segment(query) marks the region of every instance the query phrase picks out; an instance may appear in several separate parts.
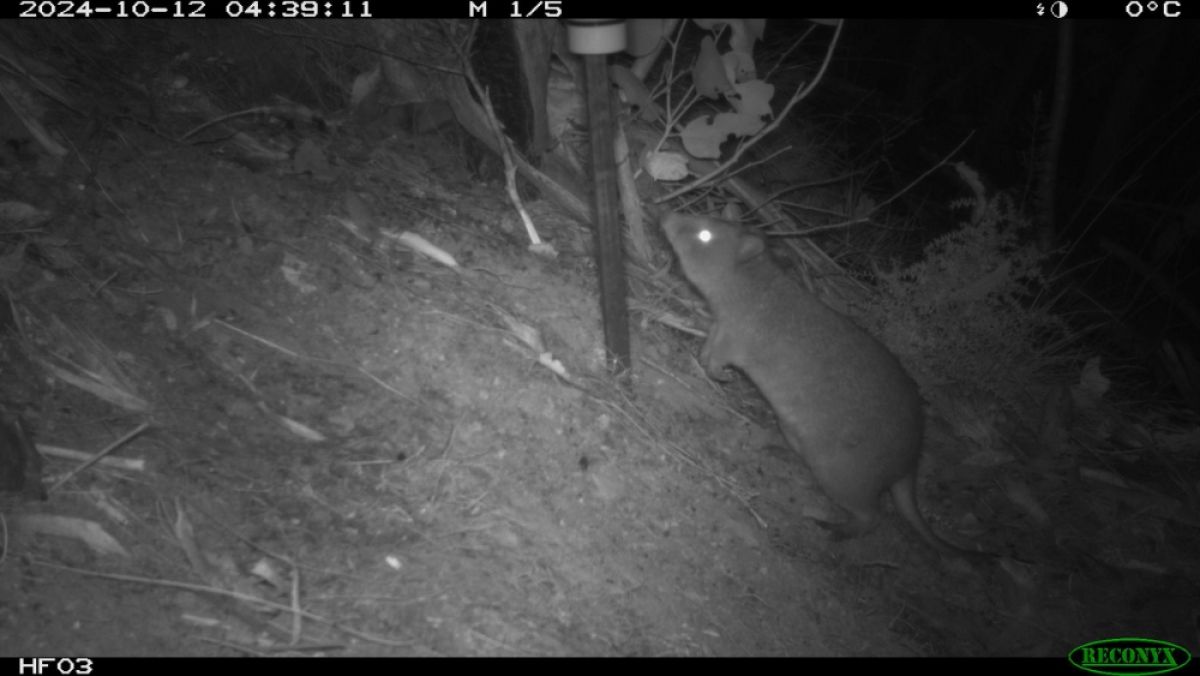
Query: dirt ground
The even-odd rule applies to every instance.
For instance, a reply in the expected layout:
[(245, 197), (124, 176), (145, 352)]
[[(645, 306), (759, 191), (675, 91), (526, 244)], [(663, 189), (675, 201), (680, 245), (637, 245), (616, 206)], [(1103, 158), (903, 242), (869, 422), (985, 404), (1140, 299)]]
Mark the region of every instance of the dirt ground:
[[(94, 453), (146, 422), (150, 426), (112, 454), (145, 462), (139, 469), (96, 463), (53, 488), (46, 502), (5, 496), (0, 567), (0, 653), (7, 655), (305, 655), (902, 656), (1065, 655), (1074, 645), (1109, 636), (1148, 635), (1197, 649), (1195, 571), (1180, 565), (1115, 568), (1097, 545), (1097, 523), (1034, 523), (1012, 507), (1001, 470), (964, 466), (959, 442), (934, 422), (921, 481), (922, 508), (937, 531), (1002, 554), (993, 564), (975, 565), (940, 558), (925, 548), (889, 508), (879, 529), (855, 541), (834, 542), (806, 516), (827, 505), (798, 459), (782, 449), (769, 411), (744, 379), (723, 387), (707, 381), (695, 360), (700, 340), (658, 321), (667, 312), (700, 324), (666, 248), (658, 250), (660, 271), (633, 282), (634, 376), (627, 390), (606, 377), (590, 233), (539, 199), (528, 204), (535, 222), (560, 254), (552, 259), (531, 254), (501, 181), (469, 169), (459, 138), (445, 129), (421, 134), (350, 125), (320, 130), (256, 118), (236, 121), (240, 131), (316, 146), (328, 166), (303, 169), (297, 161), (253, 169), (228, 159), (222, 143), (174, 143), (128, 117), (112, 117), (91, 131), (62, 124), (86, 160), (46, 171), (36, 156), (13, 151), (3, 163), (3, 200), (31, 205), (45, 215), (32, 227), (0, 226), (5, 303), (0, 403), (25, 419), (38, 444)], [(1054, 509), (1078, 494), (1078, 479), (1052, 470), (1038, 497)], [(413, 232), (457, 259), (457, 270), (404, 247), (391, 235)], [(41, 473), (48, 488), (67, 476), (78, 463), (47, 453)], [(1180, 561), (1196, 552), (1163, 552), (1163, 534), (1143, 533), (1148, 559)], [(199, 121), (160, 119), (176, 138)], [(544, 353), (561, 362), (569, 381), (538, 361)]]

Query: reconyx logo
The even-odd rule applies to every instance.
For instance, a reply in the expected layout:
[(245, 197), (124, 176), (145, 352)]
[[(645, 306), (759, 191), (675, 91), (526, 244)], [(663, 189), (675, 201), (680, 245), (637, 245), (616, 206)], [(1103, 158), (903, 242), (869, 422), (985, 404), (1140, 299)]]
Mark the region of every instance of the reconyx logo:
[(1069, 661), (1083, 671), (1108, 676), (1149, 676), (1167, 673), (1182, 668), (1190, 661), (1191, 655), (1183, 648), (1170, 642), (1141, 638), (1121, 638), (1094, 641), (1075, 648), (1068, 656)]

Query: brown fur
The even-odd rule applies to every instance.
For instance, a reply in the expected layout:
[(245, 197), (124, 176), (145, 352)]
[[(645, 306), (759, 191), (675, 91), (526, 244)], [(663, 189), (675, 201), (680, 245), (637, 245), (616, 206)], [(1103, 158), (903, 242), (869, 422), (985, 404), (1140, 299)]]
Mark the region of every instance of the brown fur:
[(832, 500), (850, 513), (851, 519), (837, 528), (840, 537), (859, 535), (873, 528), (879, 515), (879, 494), (889, 488), (898, 511), (932, 547), (944, 553), (965, 554), (934, 534), (916, 507), (915, 474), (923, 436), (923, 409), (917, 387), (893, 354), (873, 337), (790, 280), (766, 255), (764, 241), (731, 223), (709, 218), (671, 213), (661, 223), (682, 264), (683, 272), (708, 302), (715, 317), (700, 358), (709, 376), (720, 380), (726, 366), (736, 366), (751, 379), (774, 409), (786, 442), (803, 457), (819, 485)]

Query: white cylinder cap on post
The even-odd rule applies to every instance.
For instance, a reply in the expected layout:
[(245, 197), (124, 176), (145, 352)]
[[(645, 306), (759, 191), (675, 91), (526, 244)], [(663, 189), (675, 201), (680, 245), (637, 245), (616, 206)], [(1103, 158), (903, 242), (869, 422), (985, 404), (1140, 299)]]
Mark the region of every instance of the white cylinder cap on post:
[(626, 47), (626, 31), (624, 19), (567, 19), (568, 45), (571, 52), (585, 55), (608, 54), (623, 51)]

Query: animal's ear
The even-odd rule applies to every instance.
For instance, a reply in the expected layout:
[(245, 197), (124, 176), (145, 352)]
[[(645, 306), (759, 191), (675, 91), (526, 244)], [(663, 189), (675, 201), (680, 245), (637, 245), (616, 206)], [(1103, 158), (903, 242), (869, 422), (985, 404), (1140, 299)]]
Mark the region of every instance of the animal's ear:
[(672, 211), (664, 210), (660, 210), (657, 219), (660, 226), (670, 239), (674, 237), (686, 226), (688, 216)]
[(765, 243), (763, 239), (756, 235), (742, 235), (741, 240), (738, 246), (738, 261), (744, 261), (764, 253), (765, 249)]

